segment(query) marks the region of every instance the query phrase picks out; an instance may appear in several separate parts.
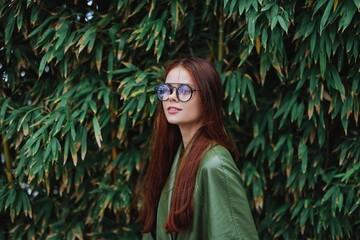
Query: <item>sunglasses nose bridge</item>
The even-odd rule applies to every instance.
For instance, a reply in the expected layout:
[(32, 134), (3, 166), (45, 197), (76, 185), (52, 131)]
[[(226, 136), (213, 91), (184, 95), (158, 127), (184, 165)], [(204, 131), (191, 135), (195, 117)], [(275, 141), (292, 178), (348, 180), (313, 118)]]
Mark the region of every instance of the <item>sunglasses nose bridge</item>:
[(169, 99), (174, 99), (178, 100), (177, 94), (178, 96), (177, 92), (177, 88), (173, 86), (170, 86), (170, 92)]
[(170, 95), (172, 95), (175, 91), (176, 93), (176, 87), (170, 86), (169, 85), (170, 91)]

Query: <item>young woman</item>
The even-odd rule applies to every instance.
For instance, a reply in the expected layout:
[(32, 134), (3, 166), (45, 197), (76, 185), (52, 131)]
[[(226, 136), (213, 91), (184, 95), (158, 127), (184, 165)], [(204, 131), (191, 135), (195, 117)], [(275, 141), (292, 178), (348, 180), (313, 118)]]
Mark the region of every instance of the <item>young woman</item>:
[(222, 88), (219, 75), (212, 65), (200, 58), (187, 58), (173, 61), (166, 68), (166, 81), (156, 88), (157, 94), (160, 101), (155, 118), (152, 140), (152, 154), (144, 181), (143, 198), (143, 208), (139, 218), (143, 225), (144, 239), (157, 239), (161, 240), (172, 239), (182, 240), (217, 239), (258, 239), (257, 233), (244, 188), (241, 183), (240, 173), (234, 162), (237, 156), (237, 152), (223, 126), (221, 109), (223, 96)]

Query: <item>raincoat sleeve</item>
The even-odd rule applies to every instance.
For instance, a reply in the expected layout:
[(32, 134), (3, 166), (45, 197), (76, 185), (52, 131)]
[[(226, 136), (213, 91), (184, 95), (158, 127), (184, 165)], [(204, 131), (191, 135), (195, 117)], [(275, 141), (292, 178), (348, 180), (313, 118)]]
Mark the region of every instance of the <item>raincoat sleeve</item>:
[(141, 239), (144, 240), (154, 240), (154, 239), (151, 234), (152, 233), (147, 233), (143, 234)]
[(196, 191), (200, 195), (194, 198), (199, 202), (194, 204), (202, 206), (202, 216), (198, 226), (205, 228), (200, 231), (205, 235), (203, 239), (243, 239), (249, 240), (258, 239), (257, 231), (253, 219), (251, 211), (241, 179), (240, 173), (231, 156), (227, 149), (221, 146), (215, 146), (208, 150), (201, 163), (197, 177)]

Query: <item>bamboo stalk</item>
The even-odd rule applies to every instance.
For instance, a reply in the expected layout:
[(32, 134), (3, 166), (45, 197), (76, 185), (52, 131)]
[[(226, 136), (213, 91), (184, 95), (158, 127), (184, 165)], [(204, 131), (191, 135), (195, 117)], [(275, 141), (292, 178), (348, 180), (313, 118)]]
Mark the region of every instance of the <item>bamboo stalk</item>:
[(219, 14), (219, 33), (218, 50), (218, 61), (222, 60), (223, 58), (223, 47), (224, 43), (223, 36), (224, 20), (223, 11), (223, 5), (222, 1), (220, 1)]
[[(110, 103), (111, 118), (111, 122), (114, 123), (116, 120), (116, 115), (114, 106), (112, 100)], [(113, 146), (111, 150), (111, 161), (114, 161), (116, 158), (118, 154), (118, 150), (117, 150), (116, 146)], [(114, 184), (115, 184), (116, 181), (118, 176), (118, 170), (115, 166), (114, 169), (112, 171), (112, 176)], [(117, 133), (117, 129), (115, 128), (113, 128), (111, 132), (111, 141), (114, 142), (116, 138)], [(120, 223), (120, 217), (119, 212), (116, 212), (115, 215), (115, 219), (116, 223)], [(112, 81), (109, 81), (109, 85), (112, 90), (113, 86)]]
[(11, 174), (11, 162), (10, 158), (9, 149), (7, 142), (5, 139), (5, 135), (6, 134), (2, 133), (2, 142), (4, 151), (5, 161), (5, 171), (8, 182), (12, 182), (13, 178)]

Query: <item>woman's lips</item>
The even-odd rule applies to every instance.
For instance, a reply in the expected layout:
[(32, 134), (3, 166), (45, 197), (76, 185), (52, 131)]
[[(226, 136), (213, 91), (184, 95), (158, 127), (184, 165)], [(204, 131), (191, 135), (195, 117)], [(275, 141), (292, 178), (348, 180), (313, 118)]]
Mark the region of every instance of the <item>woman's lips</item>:
[(171, 106), (167, 108), (168, 113), (173, 114), (177, 113), (183, 110), (173, 106)]

